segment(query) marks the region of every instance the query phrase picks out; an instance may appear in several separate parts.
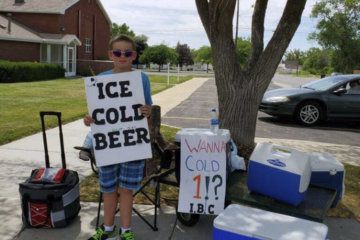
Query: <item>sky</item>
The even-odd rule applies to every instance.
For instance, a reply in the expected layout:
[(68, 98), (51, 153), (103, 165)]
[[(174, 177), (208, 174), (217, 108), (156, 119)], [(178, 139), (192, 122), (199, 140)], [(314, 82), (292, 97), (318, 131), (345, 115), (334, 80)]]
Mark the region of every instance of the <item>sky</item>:
[[(101, 0), (102, 3), (112, 22), (119, 24), (125, 23), (138, 35), (143, 34), (149, 37), (148, 44), (150, 45), (165, 44), (170, 47), (175, 47), (178, 41), (182, 44), (188, 44), (190, 48), (197, 49), (204, 45), (210, 45), (196, 8), (195, 0), (158, 0), (154, 1), (144, 0), (131, 1), (119, 0)], [(318, 47), (317, 43), (307, 39), (309, 34), (315, 30), (316, 20), (310, 18), (311, 9), (317, 0), (307, 0), (306, 6), (302, 16), (301, 22), (287, 50), (297, 49), (306, 50), (312, 47)], [(279, 21), (285, 5), (286, 0), (269, 0), (265, 20), (265, 27), (264, 40), (265, 44), (269, 41)], [(251, 19), (255, 0), (240, 0), (239, 21), (239, 37), (249, 38), (251, 35)], [(235, 11), (233, 25), (233, 32), (235, 37), (236, 15)]]

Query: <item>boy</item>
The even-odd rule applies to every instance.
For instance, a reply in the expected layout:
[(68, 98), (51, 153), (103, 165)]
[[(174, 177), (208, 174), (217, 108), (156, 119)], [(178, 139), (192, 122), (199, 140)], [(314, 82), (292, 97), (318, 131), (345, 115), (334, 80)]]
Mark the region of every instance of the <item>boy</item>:
[[(96, 229), (96, 233), (88, 240), (100, 240), (117, 239), (118, 236), (114, 222), (117, 205), (119, 200), (120, 208), (121, 229), (119, 230), (120, 240), (134, 240), (134, 234), (131, 228), (131, 223), (133, 200), (133, 190), (137, 190), (140, 186), (143, 176), (144, 160), (134, 161), (111, 165), (107, 166), (99, 167), (99, 175), (100, 189), (103, 193), (104, 211), (104, 222), (102, 226)], [(108, 54), (110, 59), (114, 61), (114, 68), (98, 75), (120, 73), (132, 71), (132, 63), (136, 58), (137, 54), (135, 50), (135, 44), (132, 39), (124, 35), (121, 35), (110, 41)], [(140, 111), (146, 118), (150, 117), (152, 101), (151, 97), (150, 84), (147, 76), (142, 73), (142, 79), (146, 105), (140, 106)], [(89, 116), (84, 117), (84, 124), (88, 126), (95, 121)], [(117, 193), (119, 191), (119, 199)]]

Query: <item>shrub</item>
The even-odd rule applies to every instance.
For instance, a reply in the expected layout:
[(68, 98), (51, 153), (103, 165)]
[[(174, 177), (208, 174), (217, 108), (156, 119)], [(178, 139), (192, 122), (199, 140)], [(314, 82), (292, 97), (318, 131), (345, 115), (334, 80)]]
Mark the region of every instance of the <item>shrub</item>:
[(0, 83), (26, 82), (54, 79), (64, 77), (65, 71), (62, 67), (56, 64), (41, 63), (31, 62), (20, 62), (0, 61)]
[(93, 75), (90, 69), (90, 66), (86, 66), (82, 64), (78, 64), (77, 69), (77, 74), (81, 76), (88, 77), (86, 76), (91, 76)]

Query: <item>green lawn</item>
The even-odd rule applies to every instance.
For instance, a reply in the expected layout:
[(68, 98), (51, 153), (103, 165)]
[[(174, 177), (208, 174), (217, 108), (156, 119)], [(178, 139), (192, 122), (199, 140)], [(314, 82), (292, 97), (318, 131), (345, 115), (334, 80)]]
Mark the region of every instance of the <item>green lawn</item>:
[(149, 75), (149, 78), (151, 82), (151, 90), (152, 94), (155, 94), (164, 90), (177, 84), (181, 83), (190, 79), (194, 77), (193, 76), (189, 76), (179, 77), (179, 81), (178, 81), (176, 76), (170, 76), (169, 81), (169, 87), (167, 84), (167, 76), (153, 75)]
[[(66, 123), (81, 118), (86, 114), (87, 110), (83, 80), (80, 78), (76, 79), (62, 79), (46, 81), (19, 83), (0, 83), (0, 145), (7, 143), (20, 138), (40, 131), (40, 126), (39, 111), (58, 111), (62, 112), (62, 118), (64, 123)], [(183, 82), (192, 78), (191, 76), (180, 77), (179, 82), (177, 81), (177, 77), (171, 77), (169, 87), (167, 84), (167, 76), (154, 76), (149, 76), (151, 82), (152, 94), (162, 91), (176, 84)], [(56, 125), (55, 119), (49, 119), (49, 127)]]
[(299, 70), (299, 72), (297, 73), (293, 73), (292, 76), (297, 77), (304, 77), (315, 78), (313, 77), (317, 78), (320, 78), (320, 74), (318, 75), (316, 75), (304, 70)]

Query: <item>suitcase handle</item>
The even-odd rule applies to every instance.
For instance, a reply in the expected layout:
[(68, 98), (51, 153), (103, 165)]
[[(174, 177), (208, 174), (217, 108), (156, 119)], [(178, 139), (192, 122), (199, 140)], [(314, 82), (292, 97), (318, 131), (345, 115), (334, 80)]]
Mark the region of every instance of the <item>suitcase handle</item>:
[(62, 129), (61, 116), (61, 112), (47, 111), (41, 111), (40, 114), (42, 129), (44, 146), (45, 154), (45, 162), (46, 168), (49, 168), (50, 166), (48, 150), (47, 144), (47, 140), (45, 126), (45, 116), (50, 116), (52, 115), (57, 117), (58, 121), (59, 132), (60, 142), (61, 154), (62, 166), (65, 170), (66, 168), (66, 163), (64, 147), (63, 136)]

